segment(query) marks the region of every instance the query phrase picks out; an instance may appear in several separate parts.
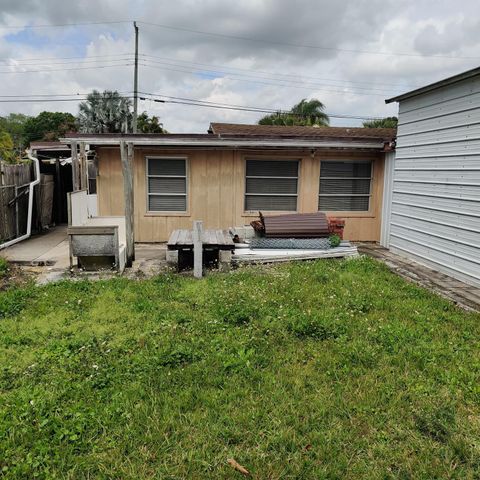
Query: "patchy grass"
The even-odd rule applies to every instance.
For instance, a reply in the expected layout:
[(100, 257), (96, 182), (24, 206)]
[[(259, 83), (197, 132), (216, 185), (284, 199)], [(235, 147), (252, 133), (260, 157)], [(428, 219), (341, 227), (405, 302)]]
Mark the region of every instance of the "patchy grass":
[(0, 257), (0, 278), (4, 277), (7, 275), (8, 271), (8, 262), (2, 257)]
[(395, 276), (377, 262), (365, 258), (347, 261), (317, 261), (266, 268), (246, 268), (227, 275), (213, 274), (201, 281), (179, 276), (164, 276), (145, 281), (65, 282), (40, 288), (28, 287), (0, 292), (0, 473), (6, 478), (230, 479), (242, 476), (226, 463), (227, 458), (234, 458), (259, 479), (298, 479), (477, 478), (480, 466), (480, 315), (459, 310), (446, 301)]
[(27, 274), (19, 268), (13, 265), (9, 264), (5, 258), (0, 257), (0, 291), (8, 289), (17, 287), (28, 284), (31, 280)]

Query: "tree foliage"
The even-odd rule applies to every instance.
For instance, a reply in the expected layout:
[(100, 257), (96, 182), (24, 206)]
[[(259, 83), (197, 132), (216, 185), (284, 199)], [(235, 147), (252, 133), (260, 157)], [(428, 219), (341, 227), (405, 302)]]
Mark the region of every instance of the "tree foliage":
[(16, 155), (21, 155), (26, 147), (28, 146), (26, 137), (25, 132), (25, 125), (27, 121), (30, 117), (26, 115), (17, 113), (11, 113), (8, 115), (0, 118), (0, 132), (7, 132), (13, 140), (13, 147)]
[(398, 120), (398, 118), (394, 116), (390, 117), (387, 117), (379, 119), (372, 120), (366, 121), (363, 122), (363, 127), (368, 128), (397, 128)]
[(159, 117), (155, 116), (149, 117), (145, 111), (137, 117), (137, 128), (138, 132), (145, 133), (168, 133), (163, 127), (163, 125), (160, 121)]
[(92, 93), (88, 94), (86, 101), (80, 103), (79, 108), (78, 120), (79, 128), (82, 133), (126, 133), (131, 131), (132, 119), (131, 103), (130, 99), (123, 97), (116, 91), (105, 91), (101, 93), (95, 89)]
[(69, 132), (75, 131), (77, 130), (76, 119), (74, 115), (66, 112), (52, 112), (44, 111), (35, 117), (29, 117), (24, 124), (24, 136), (27, 143), (28, 144), (33, 141), (41, 140), (50, 141), (55, 141)]
[(0, 159), (8, 163), (12, 163), (16, 161), (17, 157), (14, 148), (14, 143), (9, 133), (3, 130), (0, 134)]
[(265, 116), (258, 121), (259, 125), (303, 126), (329, 126), (329, 117), (324, 111), (325, 107), (323, 103), (317, 99), (302, 99), (300, 102), (292, 107), (291, 111), (287, 112), (281, 112), (281, 111)]

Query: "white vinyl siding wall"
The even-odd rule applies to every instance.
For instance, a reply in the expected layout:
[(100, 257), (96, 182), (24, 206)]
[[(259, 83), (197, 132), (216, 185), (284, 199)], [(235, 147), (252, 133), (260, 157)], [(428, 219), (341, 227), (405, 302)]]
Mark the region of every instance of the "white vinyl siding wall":
[(401, 101), (399, 108), (399, 121), (395, 161), (393, 174), (392, 195), (389, 228), (389, 247), (397, 253), (406, 255), (459, 279), (475, 285), (480, 285), (480, 77), (466, 80)]
[(187, 167), (185, 158), (165, 158), (147, 157), (147, 207), (149, 212), (185, 212), (187, 209)]
[(245, 211), (297, 211), (298, 184), (298, 178), (299, 160), (266, 160), (248, 159), (246, 163), (245, 200)]

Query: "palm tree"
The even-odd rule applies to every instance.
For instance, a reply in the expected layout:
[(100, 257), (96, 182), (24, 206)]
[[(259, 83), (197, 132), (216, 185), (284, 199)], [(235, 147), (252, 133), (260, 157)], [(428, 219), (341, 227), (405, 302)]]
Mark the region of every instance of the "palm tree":
[(388, 117), (377, 119), (366, 121), (363, 122), (363, 127), (368, 128), (397, 128), (398, 120), (398, 118), (394, 116), (390, 117)]
[(126, 133), (131, 131), (132, 120), (131, 103), (130, 99), (120, 96), (117, 91), (105, 91), (101, 93), (96, 90), (87, 95), (87, 99), (79, 105), (78, 123), (82, 133)]
[(293, 106), (290, 112), (282, 112), (280, 111), (263, 117), (258, 123), (261, 125), (279, 125), (288, 126), (292, 125), (307, 126), (329, 126), (329, 117), (324, 111), (325, 107), (323, 103), (317, 99), (302, 99), (299, 103)]

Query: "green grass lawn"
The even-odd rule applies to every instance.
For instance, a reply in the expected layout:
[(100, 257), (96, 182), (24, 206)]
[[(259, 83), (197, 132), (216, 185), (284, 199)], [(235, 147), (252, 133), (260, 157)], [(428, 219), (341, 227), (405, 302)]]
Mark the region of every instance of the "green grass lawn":
[(403, 281), (374, 260), (364, 258), (346, 261), (316, 261), (270, 267), (241, 269), (230, 274), (211, 274), (202, 281), (175, 275), (140, 281), (122, 279), (94, 282), (67, 282), (41, 287), (28, 286), (0, 292), (0, 478), (118, 479), (227, 479), (243, 477), (226, 463), (231, 457), (247, 468), (255, 479), (293, 479), (480, 478), (480, 314), (466, 313), (425, 290)]

